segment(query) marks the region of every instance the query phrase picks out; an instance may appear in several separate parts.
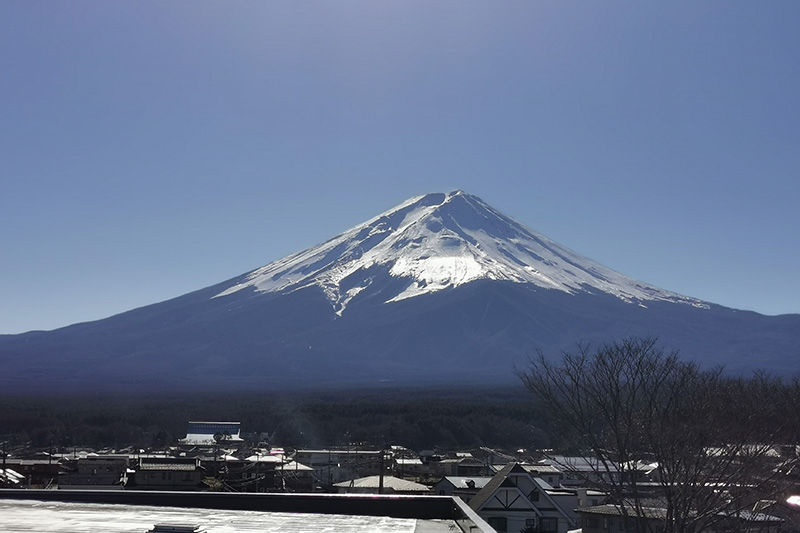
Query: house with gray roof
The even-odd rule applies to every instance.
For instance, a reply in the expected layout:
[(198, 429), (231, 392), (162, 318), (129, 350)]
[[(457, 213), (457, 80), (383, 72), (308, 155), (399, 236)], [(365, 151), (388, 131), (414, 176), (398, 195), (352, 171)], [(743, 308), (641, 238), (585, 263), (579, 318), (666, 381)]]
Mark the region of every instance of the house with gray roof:
[(492, 480), (492, 477), (484, 476), (445, 476), (433, 486), (434, 493), (438, 495), (459, 497), (467, 503), (487, 484)]
[(428, 486), (391, 476), (384, 476), (374, 475), (333, 484), (338, 493), (373, 494), (430, 494), (431, 490)]
[(196, 458), (174, 457), (141, 457), (131, 477), (126, 488), (141, 490), (195, 491), (204, 488), (202, 481), (206, 471), (200, 464), (200, 460)]
[[(641, 507), (638, 511), (633, 507), (629, 505), (624, 506), (612, 504), (605, 504), (597, 506), (578, 508), (577, 512), (579, 516), (580, 524), (583, 533), (631, 532), (635, 530), (633, 520), (641, 520), (648, 531), (657, 532), (666, 530), (664, 522), (668, 519), (668, 510), (662, 506)], [(778, 533), (784, 521), (782, 518), (759, 512), (743, 511), (733, 511), (726, 514), (720, 514), (712, 527), (702, 530), (708, 533), (728, 533), (732, 532), (747, 533)]]

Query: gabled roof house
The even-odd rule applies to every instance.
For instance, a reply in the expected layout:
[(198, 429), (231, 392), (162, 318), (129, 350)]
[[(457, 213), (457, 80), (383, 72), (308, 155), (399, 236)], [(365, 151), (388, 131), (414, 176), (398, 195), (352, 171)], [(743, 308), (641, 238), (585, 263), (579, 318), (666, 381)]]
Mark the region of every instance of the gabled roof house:
[(574, 511), (578, 501), (576, 491), (567, 489), (556, 489), (540, 478), (533, 476), (519, 463), (509, 463), (500, 471), (470, 500), (469, 506), (498, 532), (516, 532), (527, 527), (535, 528), (541, 533), (564, 533), (576, 527), (577, 517)]

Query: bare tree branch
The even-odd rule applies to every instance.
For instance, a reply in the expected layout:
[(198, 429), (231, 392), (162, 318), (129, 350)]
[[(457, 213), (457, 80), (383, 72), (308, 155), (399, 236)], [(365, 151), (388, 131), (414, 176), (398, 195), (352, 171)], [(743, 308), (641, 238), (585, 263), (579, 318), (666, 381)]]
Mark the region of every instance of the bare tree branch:
[[(720, 368), (702, 370), (693, 363), (680, 360), (676, 352), (667, 353), (651, 338), (635, 338), (604, 345), (591, 352), (589, 345), (579, 345), (575, 353), (562, 353), (561, 360), (553, 363), (542, 352), (530, 360), (528, 370), (517, 372), (524, 385), (540, 401), (555, 422), (571, 430), (594, 459), (596, 485), (617, 503), (632, 532), (645, 533), (653, 527), (652, 513), (646, 512), (656, 498), (665, 512), (658, 530), (668, 533), (696, 533), (748, 510), (760, 499), (773, 497), (785, 488), (784, 475), (797, 459), (795, 454), (783, 458), (775, 455), (776, 445), (795, 441), (798, 429), (788, 415), (800, 402), (800, 383), (796, 380), (788, 384), (762, 373), (746, 378), (725, 376)], [(638, 468), (641, 461), (658, 464), (660, 474), (656, 488), (639, 480)]]

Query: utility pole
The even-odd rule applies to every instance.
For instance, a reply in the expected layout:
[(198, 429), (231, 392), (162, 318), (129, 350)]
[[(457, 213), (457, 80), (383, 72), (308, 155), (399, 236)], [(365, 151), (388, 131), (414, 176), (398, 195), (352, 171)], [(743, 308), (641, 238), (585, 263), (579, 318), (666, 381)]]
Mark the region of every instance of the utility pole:
[(328, 491), (332, 490), (333, 483), (332, 482), (331, 460), (331, 451), (329, 446), (328, 453)]
[(379, 479), (378, 494), (383, 494), (384, 490), (384, 480), (385, 458), (385, 446), (382, 446), (380, 452), (380, 464)]

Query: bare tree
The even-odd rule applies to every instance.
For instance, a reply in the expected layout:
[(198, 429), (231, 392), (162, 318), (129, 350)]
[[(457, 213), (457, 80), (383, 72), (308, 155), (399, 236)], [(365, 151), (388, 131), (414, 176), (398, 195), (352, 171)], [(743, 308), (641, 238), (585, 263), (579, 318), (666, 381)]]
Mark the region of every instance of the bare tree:
[[(535, 395), (556, 423), (571, 431), (580, 444), (593, 455), (597, 488), (608, 493), (631, 530), (641, 533), (654, 530), (654, 515), (661, 517), (656, 528), (667, 533), (692, 533), (702, 531), (752, 510), (756, 500), (776, 496), (783, 488), (780, 480), (797, 457), (775, 458), (776, 446), (795, 436), (787, 428), (785, 411), (793, 401), (792, 389), (779, 380), (759, 373), (750, 378), (726, 377), (721, 369), (701, 370), (696, 364), (680, 360), (676, 352), (666, 353), (655, 340), (634, 338), (604, 345), (595, 350), (580, 345), (575, 353), (563, 353), (560, 361), (552, 362), (541, 353), (531, 361), (528, 370), (517, 372), (527, 389)], [(641, 461), (658, 464), (658, 486), (640, 481), (637, 470)], [(653, 514), (652, 507), (662, 510)]]

